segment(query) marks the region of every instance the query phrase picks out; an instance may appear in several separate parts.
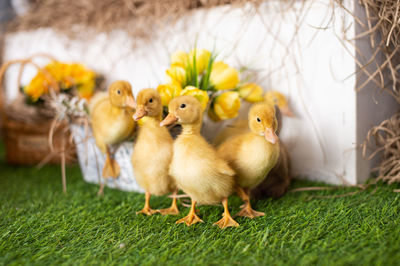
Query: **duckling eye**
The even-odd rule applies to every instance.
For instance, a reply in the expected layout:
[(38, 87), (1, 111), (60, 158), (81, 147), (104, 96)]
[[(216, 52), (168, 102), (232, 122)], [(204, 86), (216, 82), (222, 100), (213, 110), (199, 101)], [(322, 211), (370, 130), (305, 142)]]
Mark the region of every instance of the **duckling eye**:
[(150, 97), (149, 102), (152, 103), (153, 101), (152, 97), (151, 99)]
[(180, 108), (185, 108), (186, 106), (184, 103), (180, 105)]
[(116, 91), (118, 92), (116, 93), (121, 94), (121, 91), (119, 90)]
[(257, 117), (257, 122), (261, 122), (261, 119)]

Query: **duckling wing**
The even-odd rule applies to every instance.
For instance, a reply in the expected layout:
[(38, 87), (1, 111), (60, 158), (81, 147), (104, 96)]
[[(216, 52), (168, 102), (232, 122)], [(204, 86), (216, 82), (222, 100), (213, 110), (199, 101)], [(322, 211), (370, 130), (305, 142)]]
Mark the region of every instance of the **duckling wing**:
[(89, 107), (89, 113), (90, 113), (94, 112), (94, 108), (95, 110), (97, 106), (99, 106), (100, 102), (102, 102), (108, 99), (108, 95), (107, 92), (98, 92), (90, 99), (88, 107)]

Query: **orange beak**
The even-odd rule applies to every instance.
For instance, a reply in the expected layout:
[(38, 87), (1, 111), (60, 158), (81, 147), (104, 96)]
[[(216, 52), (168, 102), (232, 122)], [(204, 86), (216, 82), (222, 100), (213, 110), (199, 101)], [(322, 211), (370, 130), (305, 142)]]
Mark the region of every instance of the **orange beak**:
[(128, 96), (125, 102), (125, 106), (129, 107), (133, 109), (137, 108), (136, 107), (136, 102), (133, 97), (134, 96)]
[(141, 106), (138, 106), (134, 115), (133, 114), (133, 118), (136, 122), (137, 121), (142, 118), (147, 114), (143, 105), (139, 105)]
[(266, 140), (272, 144), (275, 144), (279, 139), (275, 132), (270, 128), (266, 128), (265, 133), (264, 131), (264, 136)]
[(166, 118), (162, 121), (160, 122), (160, 126), (165, 126), (173, 124), (178, 121), (178, 118), (172, 114), (170, 113), (169, 113)]
[(290, 117), (294, 117), (294, 113), (292, 111), (289, 106), (285, 106), (280, 108), (279, 109), (283, 115)]

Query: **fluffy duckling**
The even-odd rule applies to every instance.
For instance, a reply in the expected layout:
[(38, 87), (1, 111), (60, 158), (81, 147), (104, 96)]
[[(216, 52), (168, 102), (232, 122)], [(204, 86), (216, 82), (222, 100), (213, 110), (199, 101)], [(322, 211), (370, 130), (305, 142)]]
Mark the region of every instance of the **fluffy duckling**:
[(149, 215), (159, 212), (162, 214), (171, 214), (175, 215), (179, 213), (175, 197), (174, 197), (170, 208), (161, 210), (152, 210), (149, 203), (151, 195), (164, 195), (173, 192), (175, 196), (177, 192), (175, 184), (169, 173), (169, 167), (172, 157), (172, 150), (173, 140), (170, 134), (166, 128), (160, 126), (162, 115), (162, 105), (159, 93), (153, 89), (145, 89), (140, 91), (137, 97), (137, 107), (133, 118), (137, 121), (141, 119), (140, 127), (132, 156), (132, 162), (134, 169), (136, 179), (141, 187), (145, 189), (145, 204), (143, 209), (137, 213)]
[(275, 108), (268, 104), (263, 103), (253, 105), (249, 111), (248, 120), (250, 131), (249, 133), (244, 133), (228, 139), (218, 147), (218, 155), (225, 159), (235, 171), (236, 191), (239, 197), (246, 203), (238, 215), (252, 218), (265, 215), (264, 213), (253, 210), (250, 203), (249, 193), (251, 189), (255, 187), (262, 182), (269, 172), (276, 164), (278, 160), (280, 151), (279, 146), (279, 140), (276, 132), (278, 125), (275, 115)]
[(291, 181), (291, 171), (290, 158), (287, 149), (282, 140), (279, 143), (280, 147), (280, 151), (279, 158), (277, 163), (271, 170), (263, 181), (263, 182), (251, 190), (251, 197), (257, 198), (257, 199), (269, 197), (276, 199), (284, 195), (287, 191), (290, 185)]
[(279, 92), (274, 90), (271, 90), (266, 92), (264, 96), (265, 102), (271, 105), (272, 106), (277, 106), (282, 114), (289, 117), (293, 117), (294, 115), (288, 103), (287, 99), (283, 94)]
[[(116, 161), (112, 159), (111, 146), (122, 142), (132, 136), (134, 130), (135, 124), (132, 118), (135, 106), (135, 102), (129, 82), (123, 81), (116, 81), (109, 86), (108, 93), (102, 93), (97, 95), (91, 100), (89, 105), (90, 117), (93, 133), (96, 143), (102, 153), (106, 153), (106, 158), (101, 177), (106, 178), (110, 177), (117, 178), (120, 172), (120, 168)], [(98, 194), (102, 196), (104, 188), (104, 183), (101, 182)]]
[[(285, 96), (281, 93), (277, 91), (267, 91), (264, 96), (264, 103), (268, 104), (276, 107), (276, 116), (278, 123), (277, 136), (281, 129), (282, 122), (281, 124), (282, 119), (281, 115), (291, 117), (295, 116), (294, 115), (291, 109)], [(220, 132), (214, 140), (213, 143), (216, 146), (220, 145), (222, 142), (226, 141), (230, 137), (249, 132), (248, 121), (247, 119), (238, 119), (233, 123)]]
[(231, 216), (228, 209), (228, 196), (232, 193), (234, 186), (234, 176), (235, 172), (229, 167), (227, 163), (218, 156), (214, 148), (201, 136), (200, 131), (202, 123), (202, 108), (199, 102), (192, 96), (180, 96), (173, 99), (169, 104), (169, 115), (159, 124), (162, 126), (170, 125), (176, 122), (182, 125), (182, 132), (175, 141), (173, 145), (173, 156), (170, 168), (170, 174), (175, 180), (178, 187), (191, 197), (191, 208), (189, 214), (175, 223), (185, 223), (189, 226), (198, 222), (204, 222), (196, 215), (195, 208), (196, 203), (205, 204), (215, 204), (222, 202), (224, 209), (223, 218), (214, 224), (222, 228), (239, 225)]

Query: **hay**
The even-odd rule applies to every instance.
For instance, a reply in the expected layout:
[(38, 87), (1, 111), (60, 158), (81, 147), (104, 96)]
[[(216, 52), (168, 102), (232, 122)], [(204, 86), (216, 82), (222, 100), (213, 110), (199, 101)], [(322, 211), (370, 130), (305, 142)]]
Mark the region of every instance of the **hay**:
[[(361, 5), (365, 7), (367, 17), (366, 20), (367, 24), (362, 26), (366, 27), (366, 31), (359, 35), (358, 37), (369, 36), (371, 45), (374, 51), (372, 58), (369, 59), (369, 62), (379, 62), (377, 58), (383, 54), (384, 58), (383, 62), (377, 65), (377, 69), (374, 73), (370, 73), (368, 79), (361, 85), (359, 89), (362, 89), (368, 82), (372, 81), (383, 90), (389, 88), (388, 92), (400, 103), (400, 95), (398, 85), (400, 78), (399, 74), (400, 66), (400, 0), (360, 0)], [(380, 39), (379, 43), (375, 42)], [(387, 75), (389, 72), (389, 78)]]
[(51, 27), (62, 32), (70, 37), (87, 37), (87, 30), (82, 30), (82, 25), (84, 29), (91, 29), (95, 32), (110, 32), (116, 29), (121, 29), (135, 38), (146, 38), (151, 36), (159, 29), (166, 25), (173, 23), (183, 14), (198, 8), (207, 8), (226, 4), (239, 5), (249, 2), (257, 4), (261, 0), (165, 0), (161, 1), (157, 0), (101, 0), (103, 1), (89, 0), (72, 1), (64, 0), (40, 0), (31, 6), (31, 10), (24, 16), (15, 21), (9, 25), (8, 31), (15, 31), (36, 29), (42, 27)]
[(370, 146), (374, 146), (379, 147), (370, 155), (369, 155), (368, 159), (371, 159), (381, 153), (382, 159), (380, 165), (374, 170), (378, 170), (378, 180), (382, 180), (391, 184), (395, 182), (400, 182), (400, 111), (388, 119), (384, 121), (379, 125), (373, 128), (369, 131), (363, 152), (365, 157), (366, 149)]
[[(391, 95), (400, 103), (400, 91), (399, 86), (400, 76), (400, 0), (361, 0), (360, 3), (365, 6), (367, 17), (367, 25), (368, 29), (363, 35), (369, 34), (371, 46), (375, 51), (373, 57), (370, 61), (376, 61), (377, 57), (382, 54), (384, 58), (383, 63), (377, 66), (377, 70), (368, 77), (367, 81), (373, 81), (382, 89)], [(375, 169), (378, 174), (377, 180), (382, 180), (391, 184), (395, 182), (400, 182), (400, 111), (390, 118), (384, 121), (379, 125), (374, 127), (369, 131), (365, 142), (363, 145), (363, 154), (366, 159), (370, 160), (377, 156), (381, 156), (381, 162)], [(367, 157), (367, 149), (373, 150), (371, 154)], [(381, 41), (375, 44), (375, 40)]]

